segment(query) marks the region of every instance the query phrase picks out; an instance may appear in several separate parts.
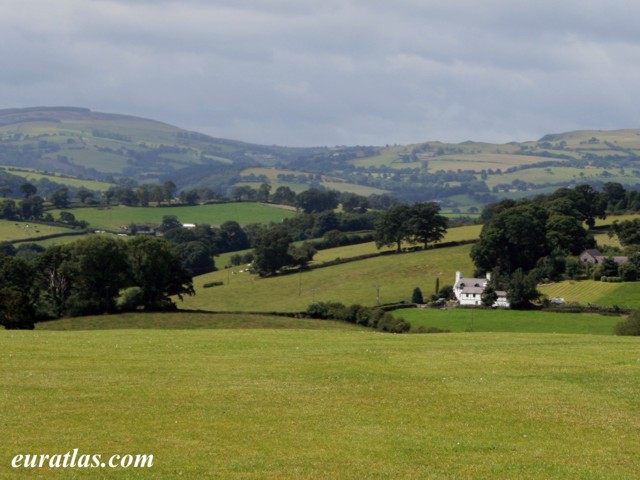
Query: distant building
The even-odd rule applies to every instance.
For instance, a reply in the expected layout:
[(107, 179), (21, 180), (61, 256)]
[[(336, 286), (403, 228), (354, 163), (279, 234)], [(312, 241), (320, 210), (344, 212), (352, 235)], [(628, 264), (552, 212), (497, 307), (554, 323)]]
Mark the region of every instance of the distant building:
[[(602, 254), (598, 249), (588, 249), (581, 253), (579, 257), (580, 261), (583, 265), (591, 264), (592, 265), (597, 265), (602, 263), (607, 256)], [(626, 264), (630, 259), (626, 256), (609, 256), (619, 265)]]
[[(491, 279), (491, 274), (487, 273), (485, 278), (466, 278), (462, 277), (462, 273), (458, 271), (456, 274), (456, 278), (454, 286), (454, 293), (460, 305), (471, 306), (478, 306), (482, 305), (482, 295)], [(496, 291), (497, 299), (493, 306), (496, 307), (509, 308), (510, 304), (508, 300), (506, 291)]]

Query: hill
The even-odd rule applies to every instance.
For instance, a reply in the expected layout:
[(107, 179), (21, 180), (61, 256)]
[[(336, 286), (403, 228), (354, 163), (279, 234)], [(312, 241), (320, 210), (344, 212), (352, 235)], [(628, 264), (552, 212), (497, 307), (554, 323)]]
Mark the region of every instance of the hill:
[[(107, 182), (87, 186), (98, 191), (113, 182), (161, 183), (172, 179), (180, 189), (208, 188), (227, 196), (235, 186), (271, 184), (273, 188), (287, 186), (298, 192), (316, 186), (364, 195), (388, 193), (406, 201), (438, 200), (445, 209), (466, 211), (501, 198), (517, 198), (548, 192), (558, 187), (586, 183), (598, 186), (606, 182), (618, 182), (628, 187), (640, 186), (640, 130), (593, 131), (589, 130), (547, 135), (536, 141), (500, 145), (476, 142), (449, 144), (433, 141), (403, 146), (357, 146), (298, 148), (259, 145), (211, 137), (153, 120), (124, 115), (95, 112), (85, 108), (65, 107), (38, 107), (0, 110), (0, 166), (37, 169), (30, 176), (63, 174)], [(53, 181), (65, 183), (61, 176)]]

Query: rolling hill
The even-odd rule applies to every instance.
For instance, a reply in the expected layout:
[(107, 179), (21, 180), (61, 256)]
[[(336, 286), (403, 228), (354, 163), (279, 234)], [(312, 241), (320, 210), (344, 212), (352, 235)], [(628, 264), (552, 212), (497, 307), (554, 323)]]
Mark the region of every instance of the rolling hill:
[[(237, 185), (271, 184), (273, 190), (279, 186), (287, 186), (298, 192), (312, 187), (327, 188), (364, 195), (388, 193), (406, 201), (438, 200), (444, 209), (465, 211), (504, 198), (519, 198), (544, 193), (562, 186), (589, 183), (596, 186), (612, 181), (634, 188), (640, 185), (640, 129), (605, 131), (589, 130), (547, 135), (536, 141), (500, 145), (476, 142), (453, 144), (431, 141), (409, 145), (294, 148), (250, 144), (239, 141), (215, 138), (153, 120), (126, 115), (95, 112), (85, 108), (67, 107), (36, 107), (0, 110), (0, 165), (5, 166), (2, 174), (13, 173), (8, 168), (19, 168), (23, 178), (43, 178), (73, 186), (83, 181), (96, 180), (104, 182), (90, 185), (92, 189), (103, 190), (114, 182), (161, 183), (171, 179), (180, 189), (209, 188), (226, 196)], [(61, 174), (80, 178), (66, 180)]]

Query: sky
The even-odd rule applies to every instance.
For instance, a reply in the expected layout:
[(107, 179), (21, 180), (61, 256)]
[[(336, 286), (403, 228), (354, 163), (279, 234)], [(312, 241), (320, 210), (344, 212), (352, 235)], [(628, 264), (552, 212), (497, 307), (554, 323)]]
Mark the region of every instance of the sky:
[(269, 145), (312, 146), (409, 144), (428, 141), (461, 142), (469, 140), (499, 143), (540, 139), (543, 135), (582, 129), (640, 128), (636, 101), (640, 96), (640, 2), (625, 0), (222, 0), (0, 0), (0, 108), (43, 106), (78, 106), (101, 112), (137, 115), (218, 137)]

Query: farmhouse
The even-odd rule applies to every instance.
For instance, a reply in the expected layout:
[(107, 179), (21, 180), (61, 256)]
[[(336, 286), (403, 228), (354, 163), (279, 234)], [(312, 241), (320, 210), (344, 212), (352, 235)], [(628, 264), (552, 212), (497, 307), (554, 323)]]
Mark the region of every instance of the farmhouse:
[[(454, 293), (460, 305), (473, 306), (480, 306), (482, 303), (482, 295), (491, 279), (491, 273), (487, 273), (485, 278), (466, 278), (462, 277), (462, 273), (458, 271), (456, 274), (456, 278), (454, 286)], [(498, 307), (509, 308), (510, 305), (508, 300), (506, 291), (496, 291), (497, 299), (493, 306)]]
[[(580, 261), (583, 265), (590, 264), (594, 265), (601, 264), (602, 262), (607, 256), (603, 255), (598, 249), (588, 249), (581, 253), (579, 257)], [(629, 260), (627, 256), (613, 256), (609, 258), (611, 258), (619, 265), (626, 264)]]

